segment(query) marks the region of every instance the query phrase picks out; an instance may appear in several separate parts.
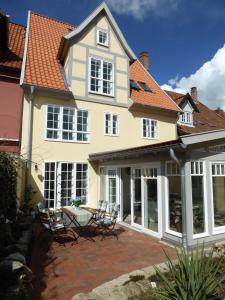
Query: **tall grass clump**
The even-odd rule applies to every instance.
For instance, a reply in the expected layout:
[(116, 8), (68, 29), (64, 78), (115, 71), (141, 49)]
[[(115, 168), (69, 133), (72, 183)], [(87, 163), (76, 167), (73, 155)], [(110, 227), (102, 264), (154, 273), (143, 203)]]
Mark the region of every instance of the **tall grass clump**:
[(219, 287), (225, 278), (224, 276), (218, 276), (223, 258), (215, 259), (214, 255), (215, 251), (214, 248), (206, 253), (203, 245), (199, 250), (199, 248), (186, 254), (183, 248), (177, 250), (177, 263), (172, 262), (169, 256), (165, 253), (168, 260), (167, 265), (168, 269), (168, 273), (163, 273), (159, 268), (155, 267), (156, 272), (161, 282), (160, 287), (155, 290), (156, 295), (158, 295), (159, 299), (168, 300), (194, 300), (217, 299), (216, 292)]

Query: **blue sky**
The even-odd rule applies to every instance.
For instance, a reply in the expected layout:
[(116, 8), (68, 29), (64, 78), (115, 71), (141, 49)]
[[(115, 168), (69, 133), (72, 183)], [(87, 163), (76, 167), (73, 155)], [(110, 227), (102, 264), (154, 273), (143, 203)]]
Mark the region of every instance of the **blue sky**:
[[(198, 85), (202, 101), (213, 107), (225, 105), (225, 87), (220, 89), (220, 84), (225, 83), (225, 74), (221, 67), (225, 62), (225, 17), (225, 0), (165, 0), (106, 0), (117, 22), (129, 44), (137, 55), (143, 50), (149, 51), (150, 57), (150, 71), (159, 84), (169, 89), (173, 89), (179, 91), (187, 91), (193, 85)], [(17, 23), (26, 24), (27, 12), (29, 9), (36, 12), (74, 24), (78, 24), (102, 1), (94, 0), (41, 0), (37, 1), (31, 0), (1, 0), (1, 8), (11, 16), (11, 20)], [(208, 86), (209, 84), (214, 87), (217, 91), (212, 92)], [(218, 50), (222, 52), (217, 59), (214, 56), (218, 54)], [(215, 73), (214, 79), (212, 82), (212, 68)], [(206, 71), (204, 65), (211, 64)], [(207, 82), (209, 75), (211, 76), (207, 85)], [(222, 72), (220, 77), (218, 79), (218, 74)]]

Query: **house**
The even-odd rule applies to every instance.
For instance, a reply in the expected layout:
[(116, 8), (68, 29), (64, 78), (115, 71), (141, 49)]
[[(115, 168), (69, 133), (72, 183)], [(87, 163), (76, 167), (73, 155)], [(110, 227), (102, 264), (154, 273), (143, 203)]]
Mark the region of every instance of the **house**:
[(180, 115), (178, 122), (178, 135), (181, 135), (197, 133), (222, 129), (224, 129), (224, 116), (222, 110), (213, 110), (208, 107), (199, 101), (197, 87), (192, 87), (190, 93), (184, 94), (174, 92), (170, 91), (164, 91), (177, 103), (184, 113)]
[[(35, 201), (43, 201), (44, 206), (52, 209), (71, 204), (69, 199), (79, 197), (84, 205), (96, 206), (98, 200), (103, 199), (108, 201), (109, 212), (115, 203), (121, 203), (120, 220), (127, 225), (169, 242), (178, 243), (182, 240), (186, 245), (191, 247), (199, 241), (211, 242), (225, 237), (225, 130), (223, 129), (177, 136), (177, 127), (183, 108), (164, 91), (159, 86), (148, 71), (148, 55), (143, 51), (138, 59), (128, 44), (105, 3), (101, 3), (78, 27), (29, 11), (24, 56), (20, 82), (24, 93), (21, 154), (28, 160), (27, 171), (29, 184), (37, 191)], [(186, 98), (193, 114), (199, 110), (190, 97)]]
[(0, 115), (0, 150), (19, 154), (21, 131), (21, 121), (23, 97), (23, 91), (19, 84), (21, 68), (23, 56), (25, 33), (26, 30), (24, 26), (16, 24), (10, 21), (9, 16), (4, 13), (5, 12), (0, 11), (0, 104), (1, 108)]

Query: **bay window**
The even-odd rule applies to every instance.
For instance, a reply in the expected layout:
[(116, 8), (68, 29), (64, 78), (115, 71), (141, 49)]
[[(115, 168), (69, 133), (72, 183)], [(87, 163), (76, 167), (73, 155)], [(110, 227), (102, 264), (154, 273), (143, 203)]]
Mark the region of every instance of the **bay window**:
[(114, 74), (114, 68), (113, 63), (101, 59), (91, 58), (90, 57), (89, 76), (89, 91), (95, 93), (111, 96), (115, 95), (114, 94), (114, 82), (113, 78)]
[(213, 163), (212, 166), (212, 180), (213, 196), (214, 216), (214, 227), (218, 227), (225, 226), (225, 163)]
[(180, 170), (177, 164), (173, 162), (168, 162), (166, 166), (167, 166), (168, 191), (168, 229), (176, 232), (181, 233), (182, 231), (182, 210), (181, 189), (181, 183)]
[(191, 179), (192, 197), (193, 219), (193, 231), (194, 235), (196, 234), (203, 233), (206, 231), (205, 226), (205, 213), (204, 192), (204, 177), (203, 166), (203, 162), (199, 161), (192, 161), (191, 164)]
[(75, 108), (67, 107), (61, 107), (54, 105), (47, 105), (47, 116), (46, 137), (47, 139), (60, 140), (67, 141), (88, 142), (90, 137), (88, 119), (89, 115), (87, 110), (79, 110)]

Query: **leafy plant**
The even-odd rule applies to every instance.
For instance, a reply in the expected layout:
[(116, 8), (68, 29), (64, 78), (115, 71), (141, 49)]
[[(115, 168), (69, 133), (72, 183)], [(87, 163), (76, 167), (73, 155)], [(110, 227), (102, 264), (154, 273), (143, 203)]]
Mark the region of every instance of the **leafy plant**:
[(197, 248), (196, 252), (192, 251), (187, 255), (182, 247), (179, 252), (177, 248), (177, 253), (178, 263), (176, 264), (173, 263), (167, 254), (166, 255), (168, 260), (167, 264), (169, 272), (170, 278), (159, 269), (160, 268), (155, 267), (156, 272), (162, 283), (159, 289), (155, 289), (155, 293), (163, 299), (173, 300), (203, 300), (208, 299), (215, 294), (216, 290), (225, 279), (224, 275), (220, 276), (217, 276), (220, 268), (222, 260), (215, 260), (213, 257), (215, 252), (214, 249), (211, 250), (205, 255), (204, 244), (201, 249)]

